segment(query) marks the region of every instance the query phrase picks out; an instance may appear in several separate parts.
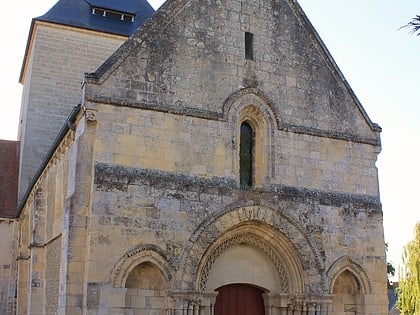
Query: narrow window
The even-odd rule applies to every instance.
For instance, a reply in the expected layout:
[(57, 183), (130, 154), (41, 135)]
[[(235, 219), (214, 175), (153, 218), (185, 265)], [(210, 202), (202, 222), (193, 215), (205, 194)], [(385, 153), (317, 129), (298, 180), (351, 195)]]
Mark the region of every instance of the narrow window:
[(254, 59), (253, 54), (253, 34), (248, 32), (245, 32), (245, 58), (248, 60), (252, 60)]
[(252, 183), (253, 167), (253, 155), (254, 137), (254, 133), (252, 127), (246, 122), (241, 123), (240, 136), (240, 186), (243, 188), (252, 187), (253, 181)]

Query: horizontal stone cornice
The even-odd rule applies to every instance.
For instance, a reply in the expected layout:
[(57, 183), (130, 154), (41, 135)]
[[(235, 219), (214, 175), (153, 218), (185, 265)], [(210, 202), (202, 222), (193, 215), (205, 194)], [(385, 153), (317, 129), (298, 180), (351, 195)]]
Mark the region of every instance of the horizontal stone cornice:
[[(381, 212), (381, 205), (379, 197), (366, 195), (345, 193), (330, 191), (324, 191), (299, 187), (292, 187), (272, 184), (264, 188), (243, 190), (238, 187), (236, 181), (229, 179), (218, 177), (206, 178), (188, 174), (183, 174), (167, 172), (163, 171), (129, 167), (125, 166), (101, 163), (95, 163), (95, 184), (98, 191), (118, 190), (127, 191), (129, 185), (150, 185), (158, 189), (167, 189), (181, 191), (194, 191), (206, 193), (215, 193), (215, 188), (218, 194), (225, 195), (230, 195), (235, 194), (245, 198), (238, 198), (257, 205), (259, 200), (272, 199), (301, 203), (305, 203), (309, 202), (321, 205), (339, 207), (351, 205), (355, 208), (360, 209), (370, 209), (370, 211)], [(235, 204), (235, 207), (243, 205)]]
[[(87, 100), (94, 103), (98, 103), (114, 105), (155, 111), (193, 117), (197, 118), (220, 121), (227, 121), (227, 116), (223, 113), (182, 106), (178, 106), (151, 102), (140, 102), (129, 99), (123, 99), (107, 97), (95, 95), (86, 95)], [(280, 124), (278, 130), (288, 132), (332, 139), (349, 141), (357, 143), (360, 143), (377, 146), (381, 145), (380, 139), (360, 137), (360, 136), (351, 134), (331, 131), (314, 128), (310, 128), (305, 126), (301, 126), (284, 123), (285, 124)]]

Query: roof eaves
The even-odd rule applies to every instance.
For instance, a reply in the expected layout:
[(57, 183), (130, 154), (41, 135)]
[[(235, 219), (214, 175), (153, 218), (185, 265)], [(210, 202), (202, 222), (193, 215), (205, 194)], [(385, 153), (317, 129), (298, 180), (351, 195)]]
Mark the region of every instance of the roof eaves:
[(35, 26), (35, 22), (36, 20), (34, 17), (31, 22), (31, 24), (29, 32), (27, 41), (21, 69), (19, 79), (19, 83), (23, 84), (23, 81), (26, 68), (27, 60), (29, 56), (31, 44), (32, 44), (32, 40)]
[(82, 109), (81, 103), (76, 106), (75, 105), (65, 121), (57, 135), (53, 143), (47, 152), (43, 160), (35, 174), (30, 182), (22, 199), (17, 206), (17, 210), (16, 217), (19, 217), (31, 193), (37, 182), (48, 165), (58, 147), (66, 135), (69, 130), (71, 130), (71, 127), (75, 122), (78, 116)]

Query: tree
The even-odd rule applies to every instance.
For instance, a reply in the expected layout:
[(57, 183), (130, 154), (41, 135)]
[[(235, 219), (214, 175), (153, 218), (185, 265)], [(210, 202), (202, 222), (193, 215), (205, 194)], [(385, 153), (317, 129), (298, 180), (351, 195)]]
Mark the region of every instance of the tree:
[[(393, 276), (394, 276), (396, 271), (394, 266), (393, 266), (391, 262), (387, 262), (387, 273), (388, 277), (387, 282), (388, 289), (391, 289), (392, 287), (392, 286), (391, 282), (389, 278)], [(388, 243), (385, 243), (385, 251), (388, 252)]]
[(414, 239), (411, 241), (404, 247), (402, 259), (402, 264), (399, 269), (399, 277), (398, 300), (398, 307), (402, 314), (409, 315), (420, 315), (420, 222), (418, 222), (415, 227)]
[(420, 34), (420, 15), (417, 15), (413, 18), (412, 18), (410, 22), (409, 22), (405, 25), (399, 28), (409, 28), (411, 29), (410, 33), (418, 33), (415, 35), (419, 36)]

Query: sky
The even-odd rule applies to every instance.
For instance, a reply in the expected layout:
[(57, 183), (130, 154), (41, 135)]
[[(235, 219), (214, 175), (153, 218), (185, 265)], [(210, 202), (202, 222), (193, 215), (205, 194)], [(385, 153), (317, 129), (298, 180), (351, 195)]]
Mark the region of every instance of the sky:
[[(299, 0), (298, 1), (333, 57), (372, 121), (379, 124), (383, 130), (381, 134), (382, 150), (378, 158), (380, 192), (384, 219), (385, 240), (388, 244), (387, 260), (397, 268), (401, 262), (402, 248), (414, 237), (414, 224), (420, 220), (420, 204), (416, 198), (420, 191), (420, 186), (417, 181), (420, 177), (420, 122), (419, 83), (420, 63), (418, 59), (420, 51), (420, 36), (411, 35), (408, 29), (398, 29), (420, 12), (420, 0)], [(8, 3), (8, 14), (3, 14), (0, 20), (0, 31), (2, 42), (0, 65), (3, 74), (0, 78), (2, 101), (0, 107), (0, 139), (16, 140), (22, 88), (18, 81), (32, 18), (44, 15), (58, 0), (15, 0)], [(153, 0), (149, 3), (156, 9), (162, 4), (163, 0)]]

